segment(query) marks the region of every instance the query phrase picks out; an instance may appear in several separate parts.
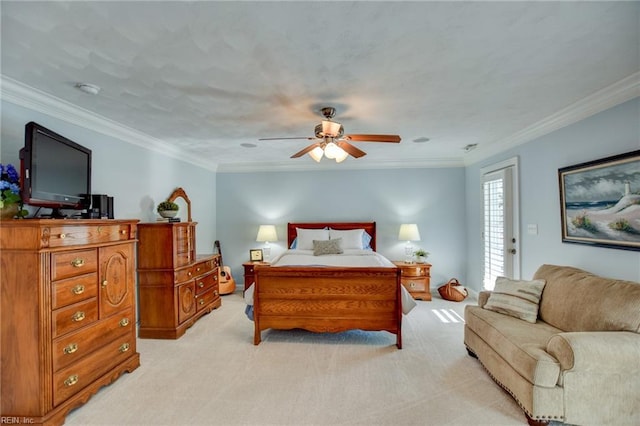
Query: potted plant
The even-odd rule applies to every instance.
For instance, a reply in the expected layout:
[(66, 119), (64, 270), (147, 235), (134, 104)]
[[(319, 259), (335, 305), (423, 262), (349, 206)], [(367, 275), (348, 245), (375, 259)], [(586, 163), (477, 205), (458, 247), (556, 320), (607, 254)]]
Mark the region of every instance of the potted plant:
[(426, 263), (426, 258), (428, 257), (429, 253), (422, 249), (417, 249), (417, 250), (413, 252), (417, 259), (417, 263)]
[(172, 218), (176, 216), (178, 212), (179, 208), (178, 204), (174, 202), (170, 201), (164, 201), (159, 203), (157, 207), (157, 212), (164, 218)]
[(23, 209), (23, 205), (20, 194), (20, 182), (18, 173), (14, 166), (11, 164), (4, 165), (0, 163), (0, 219), (11, 219), (17, 216), (20, 218), (24, 217), (28, 214), (27, 210)]

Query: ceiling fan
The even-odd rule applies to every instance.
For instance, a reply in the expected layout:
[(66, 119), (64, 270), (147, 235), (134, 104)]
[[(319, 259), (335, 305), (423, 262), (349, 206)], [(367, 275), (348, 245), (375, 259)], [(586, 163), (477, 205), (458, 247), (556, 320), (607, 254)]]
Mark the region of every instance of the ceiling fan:
[(342, 162), (350, 155), (355, 158), (359, 158), (367, 154), (349, 142), (376, 142), (399, 143), (401, 140), (400, 136), (396, 135), (351, 134), (345, 135), (343, 126), (339, 123), (331, 120), (335, 114), (335, 108), (331, 107), (324, 107), (320, 111), (325, 118), (321, 123), (315, 126), (315, 137), (293, 137), (261, 138), (258, 140), (274, 140), (301, 139), (314, 140), (315, 142), (290, 157), (293, 158), (298, 158), (308, 153), (314, 160), (318, 162), (322, 159), (323, 155), (330, 159), (335, 159), (336, 162)]

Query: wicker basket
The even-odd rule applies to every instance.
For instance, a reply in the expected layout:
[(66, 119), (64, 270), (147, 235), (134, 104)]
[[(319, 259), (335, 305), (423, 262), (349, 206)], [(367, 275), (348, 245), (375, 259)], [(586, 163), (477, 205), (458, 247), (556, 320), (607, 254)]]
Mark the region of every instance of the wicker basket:
[(465, 287), (461, 286), (459, 282), (456, 278), (452, 278), (444, 285), (439, 287), (438, 291), (441, 297), (446, 300), (458, 302), (463, 301), (467, 297), (468, 293)]

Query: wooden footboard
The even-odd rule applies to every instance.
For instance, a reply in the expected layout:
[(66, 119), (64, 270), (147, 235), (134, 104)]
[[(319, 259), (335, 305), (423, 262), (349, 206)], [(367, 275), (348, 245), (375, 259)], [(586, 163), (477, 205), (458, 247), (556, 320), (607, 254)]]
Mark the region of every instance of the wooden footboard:
[(399, 268), (375, 267), (346, 268), (328, 267), (274, 267), (257, 265), (254, 270), (255, 274), (254, 309), (254, 344), (258, 345), (261, 340), (261, 331), (267, 329), (290, 329), (299, 328), (314, 332), (337, 332), (354, 329), (373, 331), (387, 331), (396, 335), (396, 346), (402, 348), (401, 326), (402, 318), (400, 272)]

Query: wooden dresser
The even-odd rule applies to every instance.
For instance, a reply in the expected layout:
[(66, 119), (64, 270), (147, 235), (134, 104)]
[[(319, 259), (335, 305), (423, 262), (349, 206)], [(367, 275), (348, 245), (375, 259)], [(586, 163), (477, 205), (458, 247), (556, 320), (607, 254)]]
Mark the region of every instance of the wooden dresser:
[(139, 330), (139, 338), (177, 339), (182, 336), (188, 328), (204, 315), (221, 305), (218, 283), (220, 256), (216, 254), (196, 256), (195, 228), (197, 222), (179, 222), (173, 223), (160, 222), (138, 224), (138, 288), (140, 325)]
[(393, 263), (399, 268), (401, 269), (401, 284), (407, 289), (414, 299), (419, 299), (427, 301), (432, 300), (430, 289), (430, 274), (431, 264), (427, 263), (408, 263), (401, 261), (394, 261)]
[(85, 402), (102, 387), (113, 382), (124, 372), (131, 372), (141, 364), (136, 349), (135, 322), (135, 266), (136, 220), (106, 220), (26, 219), (0, 221), (1, 353), (1, 381), (2, 393), (0, 407), (2, 419), (20, 419), (19, 423), (55, 425), (63, 424), (68, 412)]

